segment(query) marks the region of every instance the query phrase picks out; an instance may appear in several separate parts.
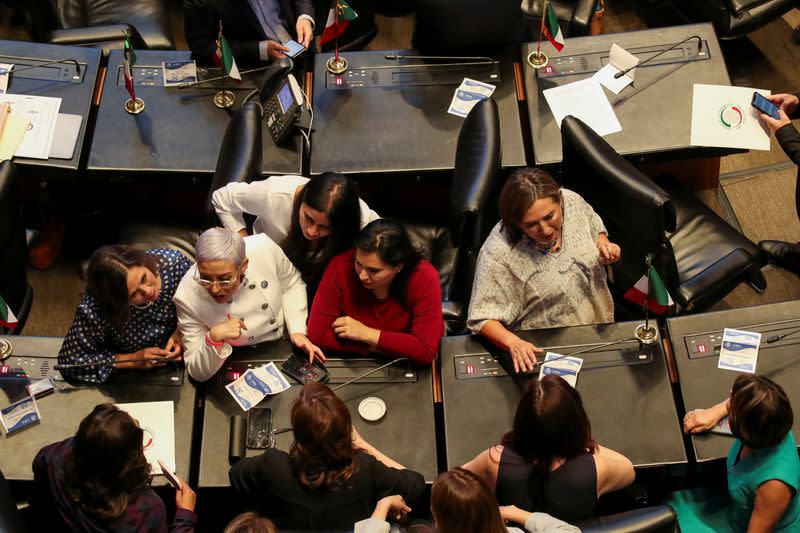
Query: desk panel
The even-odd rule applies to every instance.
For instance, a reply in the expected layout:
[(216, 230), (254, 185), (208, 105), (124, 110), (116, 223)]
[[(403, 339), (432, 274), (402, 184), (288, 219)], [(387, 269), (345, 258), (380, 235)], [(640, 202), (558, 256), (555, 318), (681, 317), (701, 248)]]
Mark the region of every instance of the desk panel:
[[(456, 77), (445, 62), (439, 62), (441, 70), (422, 72), (404, 66), (423, 63), (412, 56), (405, 60), (385, 60), (386, 53), (417, 54), (407, 51), (344, 52), (350, 67), (342, 76), (343, 84), (352, 85), (352, 89), (330, 88), (326, 86), (327, 73), (325, 64), (332, 54), (316, 54), (315, 59), (313, 102), (315, 124), (310, 167), (312, 175), (332, 171), (345, 173), (409, 172), (453, 169), (458, 135), (464, 119), (447, 113), (454, 91), (464, 78), (463, 72)], [(498, 104), (502, 134), (502, 166), (517, 167), (526, 165), (512, 60), (508, 54), (500, 59), (499, 69), (501, 80), (492, 96)], [(375, 86), (384, 78), (394, 80), (387, 86)], [(353, 74), (364, 68), (364, 76), (356, 79)], [(486, 66), (478, 64), (467, 68), (481, 70)]]
[[(108, 383), (101, 385), (77, 385), (41, 398), (37, 402), (42, 418), (40, 423), (9, 436), (0, 436), (0, 468), (7, 479), (14, 481), (33, 481), (31, 464), (38, 451), (44, 446), (64, 439), (75, 434), (81, 421), (97, 404), (157, 401), (174, 401), (176, 472), (185, 479), (189, 478), (194, 410), (196, 395), (195, 386), (186, 378), (182, 386), (162, 385), (141, 386), (114, 384), (113, 374)], [(13, 344), (13, 356), (22, 356), (35, 362), (36, 366), (46, 363), (53, 366), (64, 338), (9, 336), (3, 336)], [(28, 394), (24, 391), (28, 380), (0, 380), (0, 404), (4, 407)], [(168, 485), (165, 478), (160, 475), (154, 477), (154, 486)]]
[[(364, 439), (381, 451), (408, 468), (422, 473), (429, 483), (437, 476), (436, 452), (431, 373), (430, 368), (415, 367), (419, 378), (413, 382), (375, 383), (353, 383), (336, 392), (349, 408), (354, 425)], [(225, 389), (220, 373), (207, 382), (200, 459), (199, 488), (228, 487), (230, 418), (235, 415), (246, 415)], [(256, 346), (236, 348), (232, 357), (235, 361), (283, 361), (292, 353), (292, 346), (284, 340)], [(295, 384), (288, 390), (264, 400), (258, 406), (272, 409), (272, 428), (290, 427), (290, 407), (302, 388), (289, 378)], [(358, 415), (358, 405), (365, 397), (376, 396), (386, 402), (387, 412), (378, 422), (367, 422)], [(287, 452), (293, 440), (292, 431), (276, 435), (276, 447)], [(258, 456), (262, 451), (247, 449), (247, 457)]]
[[(585, 362), (576, 382), (597, 442), (627, 455), (637, 468), (671, 465), (682, 469), (687, 461), (664, 355), (660, 343), (652, 345), (646, 359), (640, 360), (638, 343), (631, 339), (636, 322), (614, 324), (586, 326), (519, 332), (521, 337), (544, 349), (567, 355), (590, 345), (625, 339), (631, 340), (612, 347), (604, 348), (578, 355)], [(511, 429), (515, 412), (521, 393), (514, 381), (497, 363), (489, 376), (469, 379), (457, 379), (456, 361), (465, 354), (482, 354), (493, 359), (500, 352), (476, 336), (443, 337), (441, 344), (442, 383), (444, 406), (444, 426), (448, 468), (462, 465), (493, 444), (499, 442), (503, 434)]]
[[(654, 160), (680, 157), (723, 155), (741, 150), (691, 147), (690, 141), (693, 83), (731, 85), (721, 50), (712, 25), (705, 23), (604, 35), (570, 38), (568, 45), (558, 53), (546, 42), (542, 45), (550, 59), (550, 65), (556, 72), (539, 74), (524, 60), (536, 47), (536, 43), (527, 43), (522, 46), (523, 69), (527, 98), (527, 108), (531, 123), (535, 161), (537, 165), (557, 163), (562, 159), (561, 136), (559, 128), (543, 94), (544, 90), (588, 78), (594, 74), (593, 64), (598, 58), (594, 55), (600, 53), (599, 61), (605, 64), (612, 44), (616, 43), (626, 49), (656, 47), (656, 51), (667, 48), (693, 35), (698, 35), (707, 46), (700, 51), (709, 59), (696, 61), (687, 55), (685, 62), (673, 56), (679, 52), (669, 51), (652, 62), (636, 69), (634, 83), (616, 95), (603, 88), (622, 126), (622, 131), (604, 136), (605, 140), (620, 154), (643, 157)], [(639, 56), (642, 62), (657, 52), (642, 52)], [(693, 39), (686, 44), (697, 51), (697, 40)], [(553, 75), (571, 70), (576, 72), (564, 75)]]
[(65, 72), (56, 72), (60, 69), (74, 69), (74, 65), (69, 63), (57, 64), (17, 73), (12, 72), (8, 87), (8, 93), (62, 98), (59, 113), (80, 115), (82, 119), (72, 159), (49, 159), (13, 158), (18, 166), (35, 168), (37, 177), (75, 178), (82, 158), (94, 88), (101, 56), (101, 50), (87, 47), (65, 46), (28, 42), (0, 40), (0, 62), (14, 64), (16, 68), (23, 68), (58, 59), (75, 59), (81, 67), (80, 80), (74, 80), (60, 76)]
[[(121, 72), (122, 50), (111, 50), (97, 118), (96, 128), (88, 162), (88, 171), (109, 176), (168, 173), (185, 178), (208, 177), (214, 173), (221, 143), (231, 115), (240, 108), (244, 97), (255, 88), (255, 82), (260, 72), (245, 77), (241, 85), (234, 80), (225, 80), (225, 86), (236, 94), (237, 102), (233, 108), (228, 110), (217, 108), (212, 101), (213, 94), (222, 87), (222, 81), (185, 89), (162, 86), (161, 65), (163, 61), (190, 60), (190, 51), (137, 51), (136, 74), (136, 95), (145, 101), (145, 110), (140, 115), (129, 115), (122, 106), (129, 97)], [(275, 145), (270, 135), (265, 132), (262, 138), (262, 171), (264, 175), (281, 174), (297, 174), (301, 173), (302, 147), (300, 134), (292, 135), (279, 147)], [(219, 71), (211, 69), (201, 79), (218, 75)]]
[[(781, 303), (673, 318), (666, 320), (677, 366), (679, 383), (686, 410), (709, 407), (726, 398), (734, 381), (739, 376), (739, 372), (717, 369), (719, 352), (714, 343), (705, 342), (708, 334), (720, 339), (724, 328), (733, 328), (762, 333), (762, 343), (758, 353), (757, 373), (769, 377), (784, 387), (793, 406), (800, 404), (800, 333), (771, 344), (766, 343), (767, 338), (776, 334), (789, 332), (800, 327), (800, 300)], [(693, 452), (699, 463), (725, 458), (733, 441), (731, 437), (707, 433), (692, 436)], [(800, 421), (796, 417), (793, 429), (795, 439), (800, 439)], [(702, 349), (696, 346), (703, 343)]]

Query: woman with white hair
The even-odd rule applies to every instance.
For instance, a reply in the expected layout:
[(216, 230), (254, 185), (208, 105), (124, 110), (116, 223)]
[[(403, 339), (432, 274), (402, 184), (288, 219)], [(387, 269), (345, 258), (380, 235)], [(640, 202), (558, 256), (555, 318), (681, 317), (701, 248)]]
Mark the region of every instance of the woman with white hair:
[(178, 325), (183, 335), (185, 363), (190, 374), (197, 381), (206, 381), (214, 375), (232, 352), (232, 346), (250, 345), (282, 338), (285, 325), (290, 341), (311, 356), (325, 360), (320, 349), (311, 343), (306, 336), (307, 302), (306, 289), (299, 273), (276, 243), (263, 234), (243, 238), (235, 231), (223, 228), (211, 228), (200, 235), (196, 244), (197, 263), (184, 275), (174, 297), (178, 315)]

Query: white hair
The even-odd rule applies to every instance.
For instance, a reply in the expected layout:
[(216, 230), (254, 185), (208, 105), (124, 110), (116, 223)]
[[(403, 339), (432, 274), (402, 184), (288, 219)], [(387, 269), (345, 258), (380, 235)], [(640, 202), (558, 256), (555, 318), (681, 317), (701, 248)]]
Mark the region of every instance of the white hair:
[(245, 245), (244, 239), (240, 236), (238, 232), (225, 228), (219, 227), (214, 227), (203, 232), (197, 239), (195, 252), (197, 263), (209, 261), (225, 261), (229, 260), (233, 262), (238, 269), (246, 258)]

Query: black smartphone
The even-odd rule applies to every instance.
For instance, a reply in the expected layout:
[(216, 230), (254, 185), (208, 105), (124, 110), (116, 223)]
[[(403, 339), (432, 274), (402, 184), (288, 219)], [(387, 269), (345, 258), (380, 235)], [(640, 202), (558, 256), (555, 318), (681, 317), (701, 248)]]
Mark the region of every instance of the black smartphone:
[(273, 441), (271, 430), (271, 409), (255, 407), (248, 410), (248, 416), (246, 438), (246, 447), (252, 449), (264, 449), (272, 447)]
[(763, 113), (768, 115), (777, 120), (780, 120), (779, 107), (770, 101), (758, 92), (754, 92), (751, 103), (752, 106)]
[(305, 353), (301, 354), (294, 352), (288, 359), (281, 364), (281, 370), (302, 384), (310, 382), (316, 382), (327, 383), (329, 379), (329, 375), (324, 367), (316, 361), (311, 365), (309, 364), (308, 357)]

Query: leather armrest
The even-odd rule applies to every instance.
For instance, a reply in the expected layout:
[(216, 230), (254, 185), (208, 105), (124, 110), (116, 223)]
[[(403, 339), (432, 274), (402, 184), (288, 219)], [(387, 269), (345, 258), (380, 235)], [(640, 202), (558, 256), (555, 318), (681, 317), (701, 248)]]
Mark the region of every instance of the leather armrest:
[(446, 335), (460, 334), (464, 332), (466, 325), (466, 309), (462, 302), (450, 300), (442, 300), (442, 312), (446, 330)]
[(57, 29), (52, 31), (49, 38), (50, 42), (54, 44), (69, 45), (93, 45), (107, 43), (119, 42), (121, 47), (126, 32), (130, 30), (131, 38), (131, 45), (135, 48), (146, 48), (144, 41), (136, 28), (128, 24), (110, 24), (106, 25), (102, 25), (65, 29)]
[(249, 101), (232, 117), (225, 132), (219, 152), (216, 169), (212, 180), (206, 205), (206, 214), (213, 214), (214, 210), (211, 199), (213, 192), (229, 183), (248, 182), (261, 175), (262, 159), (262, 107), (258, 102)]
[(747, 10), (757, 7), (762, 4), (766, 3), (769, 0), (725, 0), (724, 3), (727, 7), (734, 17), (737, 17)]
[(754, 265), (760, 264), (759, 259), (752, 256), (742, 248), (737, 248), (698, 274), (680, 284), (679, 293), (675, 295), (677, 303), (688, 311), (695, 312), (701, 311), (718, 301), (738, 285), (747, 271)]
[(680, 531), (678, 527), (676, 514), (669, 506), (663, 505), (662, 506), (648, 507), (606, 516), (596, 517), (588, 520), (582, 521), (575, 525), (580, 528), (583, 533), (676, 533)]
[(480, 102), (470, 111), (461, 128), (458, 139), (450, 200), (450, 221), (449, 228), (452, 242), (454, 246), (476, 247), (480, 245), (481, 230), (480, 215), (489, 199), (493, 190), (495, 180), (501, 168), (501, 147), (499, 114), (496, 102), (489, 98)]

